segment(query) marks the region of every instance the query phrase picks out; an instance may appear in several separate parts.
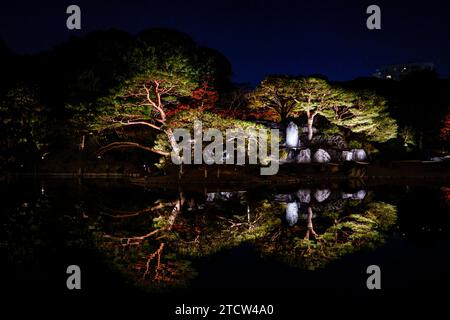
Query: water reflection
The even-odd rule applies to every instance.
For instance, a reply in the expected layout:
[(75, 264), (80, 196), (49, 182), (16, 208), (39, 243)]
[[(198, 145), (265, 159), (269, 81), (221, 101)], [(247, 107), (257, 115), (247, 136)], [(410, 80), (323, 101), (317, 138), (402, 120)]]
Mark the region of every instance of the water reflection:
[(250, 243), (269, 259), (274, 259), (302, 268), (313, 269), (324, 266), (329, 262), (349, 253), (366, 248), (372, 248), (383, 242), (383, 233), (396, 222), (396, 210), (394, 206), (381, 202), (364, 202), (368, 191), (362, 190), (351, 192), (328, 188), (299, 189), (291, 193), (272, 193), (263, 196), (254, 192), (238, 191), (228, 192), (222, 191), (202, 193), (175, 192), (172, 198), (156, 199), (152, 206), (132, 212), (126, 212), (101, 206), (86, 208), (92, 212), (85, 214), (95, 216), (97, 211), (103, 216), (102, 223), (97, 225), (98, 237), (98, 246), (111, 260), (117, 268), (134, 280), (136, 284), (150, 288), (162, 288), (187, 286), (196, 273), (191, 263), (195, 259), (238, 246), (245, 242)]
[[(96, 186), (93, 190), (80, 185), (81, 191), (66, 194), (62, 200), (50, 185), (46, 185), (46, 192), (42, 196), (40, 184), (35, 201), (21, 203), (8, 209), (9, 215), (1, 221), (7, 233), (3, 233), (2, 243), (8, 243), (11, 260), (19, 261), (32, 256), (37, 247), (48, 245), (49, 235), (55, 224), (62, 228), (58, 235), (65, 246), (91, 247), (103, 257), (112, 268), (123, 275), (136, 286), (151, 290), (163, 290), (188, 286), (197, 275), (195, 262), (216, 253), (248, 243), (266, 259), (303, 269), (325, 268), (329, 263), (357, 251), (377, 248), (383, 243), (390, 229), (397, 224), (397, 209), (395, 205), (375, 199), (373, 192), (365, 189), (343, 190), (334, 186), (304, 187), (289, 191), (255, 190), (205, 192), (150, 190), (144, 191), (127, 187), (114, 191)], [(49, 223), (45, 219), (60, 221)]]

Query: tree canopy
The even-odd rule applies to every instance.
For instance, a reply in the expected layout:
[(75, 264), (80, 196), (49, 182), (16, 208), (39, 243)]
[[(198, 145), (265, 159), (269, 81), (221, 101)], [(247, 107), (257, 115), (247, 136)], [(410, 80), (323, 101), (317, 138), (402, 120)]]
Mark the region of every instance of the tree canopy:
[(349, 90), (336, 85), (330, 84), (327, 80), (317, 77), (269, 76), (263, 80), (251, 96), (251, 107), (257, 110), (267, 118), (284, 122), (289, 117), (307, 116), (308, 140), (312, 139), (315, 116), (321, 116), (331, 123), (346, 129), (356, 134), (360, 134), (370, 141), (384, 142), (397, 136), (397, 126), (395, 120), (390, 117), (387, 110), (387, 101), (380, 96), (372, 92)]

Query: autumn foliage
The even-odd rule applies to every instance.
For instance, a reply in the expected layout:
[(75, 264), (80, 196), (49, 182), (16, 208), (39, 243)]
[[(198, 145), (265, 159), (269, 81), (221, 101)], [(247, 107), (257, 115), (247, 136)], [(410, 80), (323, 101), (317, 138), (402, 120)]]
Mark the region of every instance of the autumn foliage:
[(450, 142), (450, 109), (449, 109), (443, 121), (443, 125), (440, 131), (440, 135), (441, 139), (445, 141)]

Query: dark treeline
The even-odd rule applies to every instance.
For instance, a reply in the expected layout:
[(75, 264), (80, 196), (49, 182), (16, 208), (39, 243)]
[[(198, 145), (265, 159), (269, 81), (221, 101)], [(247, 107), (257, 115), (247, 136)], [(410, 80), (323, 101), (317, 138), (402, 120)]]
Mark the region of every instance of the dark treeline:
[[(401, 81), (362, 78), (342, 83), (329, 83), (324, 76), (299, 77), (295, 76), (267, 76), (256, 89), (231, 82), (232, 68), (230, 62), (219, 51), (199, 46), (186, 34), (166, 29), (150, 29), (133, 36), (125, 32), (114, 30), (95, 32), (81, 38), (75, 37), (47, 52), (33, 55), (16, 55), (0, 42), (1, 77), (0, 92), (0, 169), (10, 171), (30, 170), (48, 160), (47, 167), (57, 171), (82, 167), (81, 163), (95, 161), (111, 150), (123, 149), (127, 152), (108, 153), (109, 160), (141, 163), (144, 158), (155, 164), (160, 157), (166, 155), (172, 143), (172, 128), (181, 123), (186, 123), (200, 114), (209, 118), (210, 126), (236, 125), (235, 121), (251, 121), (257, 119), (266, 119), (279, 122), (283, 125), (292, 120), (308, 124), (312, 136), (312, 126), (324, 126), (340, 134), (352, 133), (358, 139), (371, 141), (385, 158), (426, 158), (448, 152), (449, 136), (450, 79), (439, 79), (435, 73), (413, 74)], [(309, 87), (314, 92), (327, 92), (337, 99), (350, 99), (346, 90), (359, 93), (351, 97), (352, 101), (361, 100), (371, 116), (358, 115), (359, 107), (350, 109), (352, 117), (335, 118), (345, 109), (321, 110), (315, 112), (299, 92), (306, 92)], [(361, 129), (362, 119), (370, 124), (370, 129)], [(280, 107), (269, 102), (286, 98)], [(370, 90), (371, 95), (359, 94)]]

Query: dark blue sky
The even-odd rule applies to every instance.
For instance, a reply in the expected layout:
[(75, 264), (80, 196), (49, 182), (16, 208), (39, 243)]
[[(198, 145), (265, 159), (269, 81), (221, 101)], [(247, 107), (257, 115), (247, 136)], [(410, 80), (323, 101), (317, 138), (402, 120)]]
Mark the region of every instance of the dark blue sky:
[[(4, 0), (0, 5), (0, 36), (11, 50), (18, 53), (29, 53), (47, 50), (53, 45), (63, 41), (71, 35), (81, 35), (94, 30), (115, 28), (135, 33), (149, 27), (169, 27), (188, 33), (197, 43), (218, 49), (232, 62), (235, 81), (257, 83), (264, 75), (272, 73), (301, 74), (321, 73), (333, 80), (345, 80), (372, 74), (379, 65), (413, 61), (434, 62), (441, 76), (449, 77), (450, 71), (450, 18), (449, 1), (428, 0), (414, 3), (410, 1), (354, 1), (346, 0), (332, 1), (322, 0), (296, 1), (238, 0), (218, 1), (174, 0), (90, 1), (14, 1), (9, 4)], [(66, 29), (66, 6), (77, 3), (82, 9), (82, 31), (70, 31)], [(382, 29), (371, 31), (366, 28), (366, 7), (371, 4), (380, 5), (382, 13)]]

